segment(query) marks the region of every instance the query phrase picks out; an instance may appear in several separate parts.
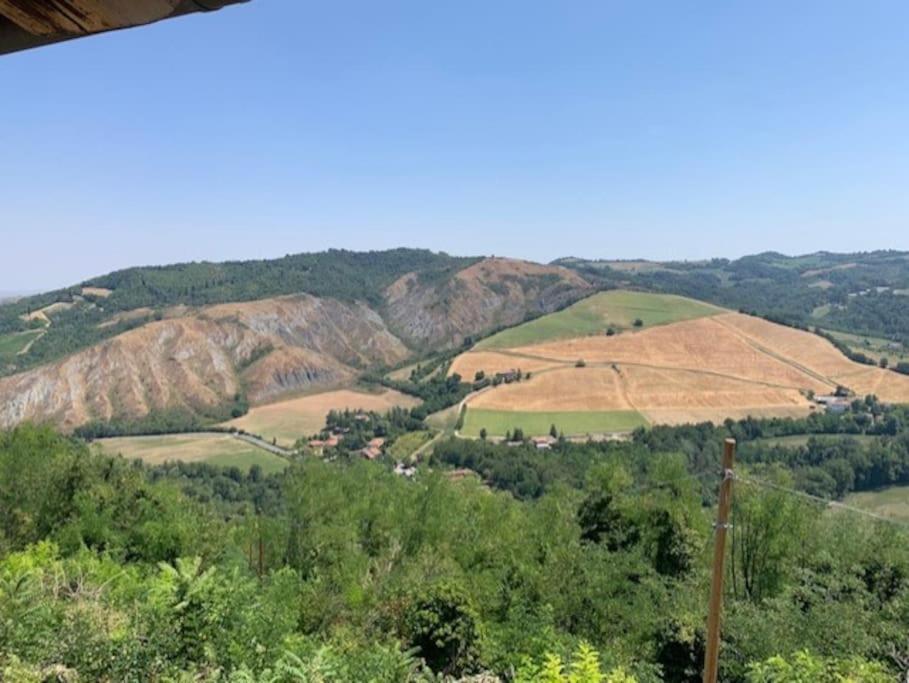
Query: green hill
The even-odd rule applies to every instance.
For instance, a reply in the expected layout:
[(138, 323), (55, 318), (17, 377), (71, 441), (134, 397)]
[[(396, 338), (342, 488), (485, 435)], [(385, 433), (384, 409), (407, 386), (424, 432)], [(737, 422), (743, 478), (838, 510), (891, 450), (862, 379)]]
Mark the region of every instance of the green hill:
[(643, 328), (714, 315), (725, 311), (715, 306), (676, 295), (614, 290), (596, 294), (576, 303), (561, 311), (541, 317), (518, 326), (503, 331), (479, 343), (476, 348), (485, 349), (510, 348), (549, 341), (588, 335), (605, 334), (609, 328), (619, 331), (634, 328), (636, 321), (640, 321)]

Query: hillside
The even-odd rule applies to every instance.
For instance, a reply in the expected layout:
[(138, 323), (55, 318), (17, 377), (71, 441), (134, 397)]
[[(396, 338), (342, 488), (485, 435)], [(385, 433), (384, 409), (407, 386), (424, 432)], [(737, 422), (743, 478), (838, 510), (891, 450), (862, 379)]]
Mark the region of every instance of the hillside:
[[(0, 428), (26, 420), (49, 421), (68, 429), (93, 421), (133, 419), (172, 409), (220, 421), (249, 402), (255, 405), (288, 394), (351, 383), (366, 368), (396, 365), (428, 346), (444, 347), (572, 302), (589, 292), (589, 285), (571, 270), (516, 261), (460, 259), (413, 250), (368, 254), (337, 252), (247, 264), (194, 264), (156, 269), (133, 269), (83, 283), (69, 300), (51, 301), (50, 294), (0, 308), (8, 320), (15, 315), (17, 329), (0, 336), (0, 362), (5, 362), (8, 376), (0, 379)], [(253, 299), (254, 293), (286, 290), (298, 286), (324, 293), (320, 296), (301, 292)], [(230, 295), (246, 300), (217, 302)]]
[[(464, 432), (476, 435), (482, 427), (494, 435), (519, 426), (533, 433), (547, 432), (552, 423), (569, 434), (622, 432), (621, 424), (678, 424), (752, 417), (804, 416), (819, 409), (809, 397), (834, 392), (838, 386), (846, 386), (858, 396), (872, 394), (889, 403), (909, 403), (909, 376), (854, 362), (821, 336), (747, 316), (677, 298), (669, 306), (665, 296), (640, 293), (606, 292), (565, 310), (489, 339), (483, 347), (460, 355), (449, 370), (468, 378), (501, 376), (507, 380), (469, 399)], [(619, 321), (627, 317), (627, 307), (632, 304), (642, 317), (640, 328), (606, 335), (604, 329), (620, 330)], [(587, 313), (578, 327), (571, 326), (579, 317), (576, 308)], [(533, 415), (551, 414), (548, 425)]]
[(386, 290), (387, 318), (391, 327), (413, 346), (455, 347), (482, 331), (516, 325), (531, 316), (551, 312), (573, 302), (592, 289), (590, 285), (573, 271), (560, 267), (546, 266), (505, 258), (490, 258), (469, 266), (441, 285), (423, 282), (418, 273), (409, 273), (396, 281)]
[(825, 329), (881, 337), (909, 348), (909, 253), (895, 250), (851, 254), (817, 253), (793, 257), (771, 252), (748, 256), (736, 260), (720, 259), (697, 262), (675, 262), (596, 260), (565, 258), (554, 263), (574, 269), (589, 281), (606, 288), (628, 287), (683, 295), (729, 308), (751, 312), (791, 324), (819, 326)]

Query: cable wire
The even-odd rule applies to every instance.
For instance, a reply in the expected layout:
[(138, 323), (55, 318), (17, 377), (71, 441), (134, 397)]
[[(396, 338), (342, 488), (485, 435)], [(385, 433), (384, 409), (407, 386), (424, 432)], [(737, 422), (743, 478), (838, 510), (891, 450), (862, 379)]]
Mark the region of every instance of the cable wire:
[(865, 516), (880, 522), (886, 523), (905, 530), (909, 530), (909, 523), (904, 522), (837, 501), (762, 480), (736, 475), (735, 480), (746, 484), (750, 484), (795, 496), (814, 503), (821, 504), (829, 508), (842, 510)]

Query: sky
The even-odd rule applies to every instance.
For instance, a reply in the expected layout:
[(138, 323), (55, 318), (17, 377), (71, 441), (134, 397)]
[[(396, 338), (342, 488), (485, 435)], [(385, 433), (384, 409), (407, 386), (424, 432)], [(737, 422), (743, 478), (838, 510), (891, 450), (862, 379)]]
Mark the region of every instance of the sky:
[(261, 258), (334, 247), (360, 250), (412, 246), (468, 255), (497, 254), (548, 262), (558, 257), (691, 259), (752, 253), (909, 249), (909, 2), (704, 0), (698, 3), (595, 0), (334, 1), (253, 0), (246, 5), (0, 57), (0, 291), (33, 291), (67, 285), (122, 267), (183, 261)]

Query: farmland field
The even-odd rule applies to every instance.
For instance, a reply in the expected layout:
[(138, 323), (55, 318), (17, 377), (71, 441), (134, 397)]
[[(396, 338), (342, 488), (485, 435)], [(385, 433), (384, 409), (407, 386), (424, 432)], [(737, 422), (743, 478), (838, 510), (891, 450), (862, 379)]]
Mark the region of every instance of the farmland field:
[(30, 330), (23, 332), (18, 332), (4, 335), (0, 335), (0, 358), (7, 357), (11, 357), (21, 352), (34, 340), (43, 333), (43, 330)]
[(269, 440), (276, 439), (279, 445), (290, 447), (300, 438), (318, 433), (325, 425), (325, 419), (330, 410), (359, 409), (383, 413), (396, 406), (413, 407), (418, 403), (417, 399), (398, 392), (389, 390), (379, 393), (370, 393), (346, 389), (305, 396), (254, 407), (245, 415), (223, 425), (241, 429)]
[(845, 503), (852, 506), (864, 509), (882, 516), (909, 521), (909, 486), (895, 486), (875, 491), (871, 491), (851, 494), (846, 498)]
[(726, 311), (713, 305), (678, 296), (615, 290), (593, 295), (559, 312), (547, 315), (501, 332), (477, 344), (477, 349), (501, 349), (589, 335), (603, 335), (610, 326), (617, 330), (633, 329), (635, 319), (641, 319), (644, 328), (719, 314)]
[(276, 455), (229, 435), (202, 433), (192, 433), (156, 436), (121, 437), (101, 439), (96, 442), (105, 453), (111, 455), (119, 454), (128, 459), (138, 459), (150, 465), (158, 465), (169, 461), (198, 462), (227, 467), (237, 467), (244, 471), (253, 465), (259, 465), (265, 473), (281, 471), (287, 466), (288, 461)]
[(829, 334), (846, 344), (855, 352), (861, 352), (878, 362), (884, 356), (893, 364), (909, 359), (909, 350), (902, 348), (890, 348), (890, 340), (874, 337), (840, 332), (830, 330)]
[(536, 436), (548, 434), (552, 425), (567, 436), (591, 435), (633, 431), (635, 428), (647, 426), (647, 421), (641, 414), (633, 410), (597, 411), (561, 411), (539, 412), (503, 410), (491, 410), (468, 408), (465, 417), (464, 425), (461, 431), (464, 435), (476, 437), (480, 435), (480, 430), (485, 428), (490, 436), (504, 436), (506, 432), (518, 427), (522, 429), (526, 436)]
[(432, 439), (432, 433), (428, 431), (418, 431), (416, 432), (409, 432), (397, 438), (394, 442), (388, 449), (389, 455), (398, 461), (407, 461), (413, 453), (430, 440)]
[[(775, 324), (759, 318), (714, 309), (696, 318), (696, 302), (676, 297), (681, 309), (652, 319), (653, 326), (609, 336), (588, 334), (592, 326), (583, 322), (576, 337), (556, 338), (503, 348), (483, 348), (462, 354), (454, 362), (451, 369), (470, 379), (479, 371), (491, 374), (519, 368), (532, 378), (501, 385), (467, 399), (471, 410), (523, 413), (634, 411), (653, 424), (679, 424), (756, 417), (804, 417), (818, 409), (808, 396), (833, 392), (837, 385), (844, 385), (860, 396), (873, 393), (886, 402), (909, 403), (909, 377), (849, 360), (828, 341), (818, 335)], [(546, 325), (529, 335), (527, 325), (511, 341), (553, 336), (557, 326), (553, 321), (561, 316), (559, 334), (570, 332), (570, 309), (534, 322)], [(688, 319), (660, 324), (685, 315)], [(473, 415), (471, 430), (479, 430)]]
[(869, 442), (874, 441), (877, 437), (869, 435), (837, 434), (798, 434), (781, 437), (774, 437), (758, 439), (753, 442), (762, 446), (799, 447), (806, 446), (811, 439), (815, 439), (826, 442), (833, 442), (850, 439), (860, 442)]

